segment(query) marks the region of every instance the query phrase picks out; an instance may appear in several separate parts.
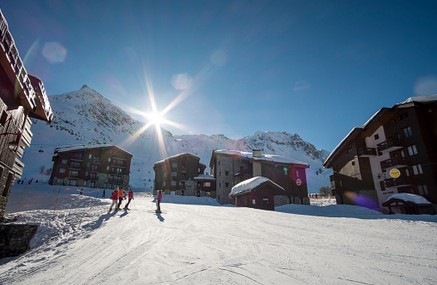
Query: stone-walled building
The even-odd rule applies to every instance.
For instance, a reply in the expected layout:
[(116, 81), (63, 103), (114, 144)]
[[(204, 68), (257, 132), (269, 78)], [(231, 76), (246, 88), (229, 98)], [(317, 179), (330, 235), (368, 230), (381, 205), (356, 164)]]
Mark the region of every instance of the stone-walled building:
[(116, 146), (102, 146), (80, 146), (55, 149), (53, 157), (53, 167), (51, 176), (49, 182), (52, 185), (68, 185), (82, 187), (91, 187), (109, 189), (114, 189), (119, 187), (128, 188), (129, 184), (130, 164), (131, 164), (132, 154)]
[(0, 11), (0, 221), (4, 218), (5, 209), (11, 189), (11, 187), (16, 180), (20, 179), (23, 172), (24, 166), (22, 159), (25, 149), (30, 146), (32, 140), (33, 134), (31, 130), (32, 118), (48, 122), (51, 122), (53, 118), (53, 113), (42, 81), (38, 78), (29, 74), (24, 65), (9, 29), (7, 22), (1, 10)]
[(247, 152), (235, 150), (213, 150), (210, 162), (211, 174), (216, 178), (216, 197), (219, 203), (230, 203), (234, 202), (228, 197), (232, 188), (239, 183), (253, 177), (260, 176), (268, 178), (275, 183), (284, 188), (286, 197), (288, 197), (288, 201), (276, 201), (276, 203), (286, 203), (309, 204), (306, 173), (306, 169), (310, 166), (308, 164), (286, 157), (278, 155), (264, 154), (259, 150), (255, 150), (252, 152)]

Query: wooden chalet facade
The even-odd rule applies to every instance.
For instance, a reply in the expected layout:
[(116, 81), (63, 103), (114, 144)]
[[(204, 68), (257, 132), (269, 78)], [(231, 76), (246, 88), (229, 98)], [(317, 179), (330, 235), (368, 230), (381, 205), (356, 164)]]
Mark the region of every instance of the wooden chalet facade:
[(363, 201), (369, 201), (361, 205), (373, 208), (383, 207), (382, 202), (392, 194), (401, 193), (410, 193), (423, 196), (433, 204), (437, 205), (437, 142), (437, 95), (413, 97), (390, 108), (382, 108), (361, 127), (354, 128), (340, 143), (328, 157), (324, 163), (325, 167), (332, 168), (334, 173), (331, 177), (332, 186), (338, 204), (359, 204)]
[(33, 135), (31, 131), (32, 118), (48, 122), (51, 122), (53, 118), (53, 113), (42, 81), (36, 77), (28, 74), (19, 53), (9, 29), (7, 22), (1, 10), (0, 11), (0, 220), (4, 219), (4, 214), (7, 202), (13, 183), (20, 178), (23, 172), (24, 165), (21, 160), (23, 156), (25, 148), (30, 146)]
[(284, 188), (275, 183), (269, 179), (261, 176), (257, 176), (239, 183), (232, 188), (229, 197), (233, 202), (233, 204), (239, 207), (248, 207), (257, 209), (270, 210), (274, 210), (275, 206), (275, 200), (282, 200), (281, 197), (286, 197)]
[[(155, 163), (153, 167), (155, 173), (154, 186), (154, 194), (158, 190), (162, 190), (164, 194), (182, 195), (191, 196), (200, 196), (201, 193), (197, 193), (198, 185), (199, 182), (202, 187), (202, 179), (195, 180), (195, 178), (204, 173), (206, 166), (200, 162), (200, 158), (198, 156), (188, 153), (182, 153), (167, 158)], [(206, 191), (201, 191), (204, 196)]]
[(309, 166), (305, 163), (279, 155), (264, 154), (258, 150), (251, 152), (246, 152), (234, 150), (213, 150), (210, 162), (211, 174), (216, 178), (216, 189), (217, 201), (222, 204), (234, 202), (229, 197), (232, 187), (245, 180), (258, 176), (262, 176), (268, 178), (275, 183), (284, 188), (288, 201), (284, 201), (284, 203), (309, 204), (306, 171)]
[(52, 185), (68, 185), (82, 187), (87, 187), (109, 189), (114, 189), (119, 187), (128, 188), (129, 184), (130, 164), (131, 164), (132, 154), (116, 146), (98, 146), (92, 147), (78, 146), (80, 147), (64, 148), (55, 149), (53, 157), (53, 168), (49, 183)]

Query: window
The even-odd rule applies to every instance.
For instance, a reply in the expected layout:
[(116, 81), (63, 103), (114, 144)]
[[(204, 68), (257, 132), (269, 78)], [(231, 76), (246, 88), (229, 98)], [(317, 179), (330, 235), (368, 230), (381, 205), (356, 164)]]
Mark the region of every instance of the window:
[(228, 189), (229, 185), (229, 182), (226, 182), (225, 184), (225, 188), (226, 186)]
[(422, 167), (419, 163), (418, 165), (413, 165), (413, 171), (414, 175), (424, 174), (423, 173)]
[(68, 160), (66, 159), (62, 159), (61, 162), (61, 164), (65, 164), (64, 165), (68, 164)]
[(374, 136), (374, 140), (378, 140), (379, 138), (379, 134), (375, 134)]
[(70, 176), (73, 177), (78, 177), (79, 175), (79, 171), (73, 170), (71, 171), (70, 172)]
[[(296, 170), (296, 178), (299, 178), (299, 172), (300, 171)], [(353, 164), (354, 166), (354, 161)]]
[(66, 169), (64, 168), (60, 168), (59, 171), (60, 174), (62, 174), (66, 173)]
[(405, 138), (413, 136), (412, 135), (412, 131), (411, 127), (405, 127), (407, 128), (403, 128), (402, 130)]
[(427, 185), (418, 185), (419, 194), (423, 196), (425, 196), (429, 194), (428, 190)]
[(171, 181), (171, 186), (176, 186), (177, 184), (177, 182), (175, 181)]
[(211, 183), (209, 182), (204, 182), (203, 185), (203, 187), (211, 187)]
[(95, 171), (98, 170), (98, 165), (94, 164), (92, 166), (91, 164), (91, 169)]
[(228, 176), (229, 175), (229, 171), (225, 171), (225, 176)]
[(71, 162), (71, 165), (70, 166), (74, 168), (80, 168), (81, 164), (78, 162)]
[(77, 184), (77, 180), (69, 180), (68, 184), (71, 186), (76, 186)]
[(80, 161), (83, 157), (83, 153), (81, 152), (76, 152), (78, 153), (73, 153), (72, 156), (74, 159), (80, 159)]
[(220, 184), (219, 182), (218, 187), (221, 188), (222, 186), (221, 182)]
[(175, 162), (172, 163), (172, 168), (177, 168), (177, 163)]
[(417, 154), (417, 149), (415, 145), (410, 146), (408, 148), (408, 152), (409, 156), (413, 156), (413, 155)]
[(177, 172), (172, 172), (171, 176), (173, 177), (177, 177)]

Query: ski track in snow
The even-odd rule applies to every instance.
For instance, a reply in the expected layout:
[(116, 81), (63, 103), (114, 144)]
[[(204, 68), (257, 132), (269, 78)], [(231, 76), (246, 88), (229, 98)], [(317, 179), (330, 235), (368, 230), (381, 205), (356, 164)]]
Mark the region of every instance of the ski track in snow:
[(435, 240), (437, 232), (437, 218), (429, 222), (389, 218), (385, 216), (327, 217), (223, 206), (173, 203), (164, 196), (162, 207), (167, 214), (156, 215), (149, 212), (156, 207), (150, 196), (139, 194), (131, 204), (132, 211), (108, 212), (109, 200), (75, 196), (69, 201), (66, 197), (63, 208), (39, 210), (17, 213), (25, 220), (42, 220), (33, 249), (17, 258), (5, 259), (0, 262), (0, 284), (241, 284), (437, 284), (437, 246)]

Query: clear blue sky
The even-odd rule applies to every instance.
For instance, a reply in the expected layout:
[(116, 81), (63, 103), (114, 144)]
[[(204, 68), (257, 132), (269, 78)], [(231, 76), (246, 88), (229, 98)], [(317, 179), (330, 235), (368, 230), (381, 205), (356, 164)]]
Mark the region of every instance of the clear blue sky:
[(165, 127), (176, 134), (223, 134), (232, 138), (240, 138), (258, 131), (286, 131), (299, 134), (317, 147), (332, 150), (354, 126), (361, 125), (381, 107), (389, 107), (414, 95), (429, 95), (437, 93), (437, 1), (352, 1), (222, 1), (63, 1), (16, 0), (2, 1), (0, 5), (28, 71), (42, 79), (49, 95), (56, 95), (80, 89), (82, 85), (86, 84), (117, 104), (149, 111), (148, 90), (153, 90), (158, 107), (162, 109), (176, 98), (182, 99), (166, 114), (167, 118), (184, 125), (184, 129)]

